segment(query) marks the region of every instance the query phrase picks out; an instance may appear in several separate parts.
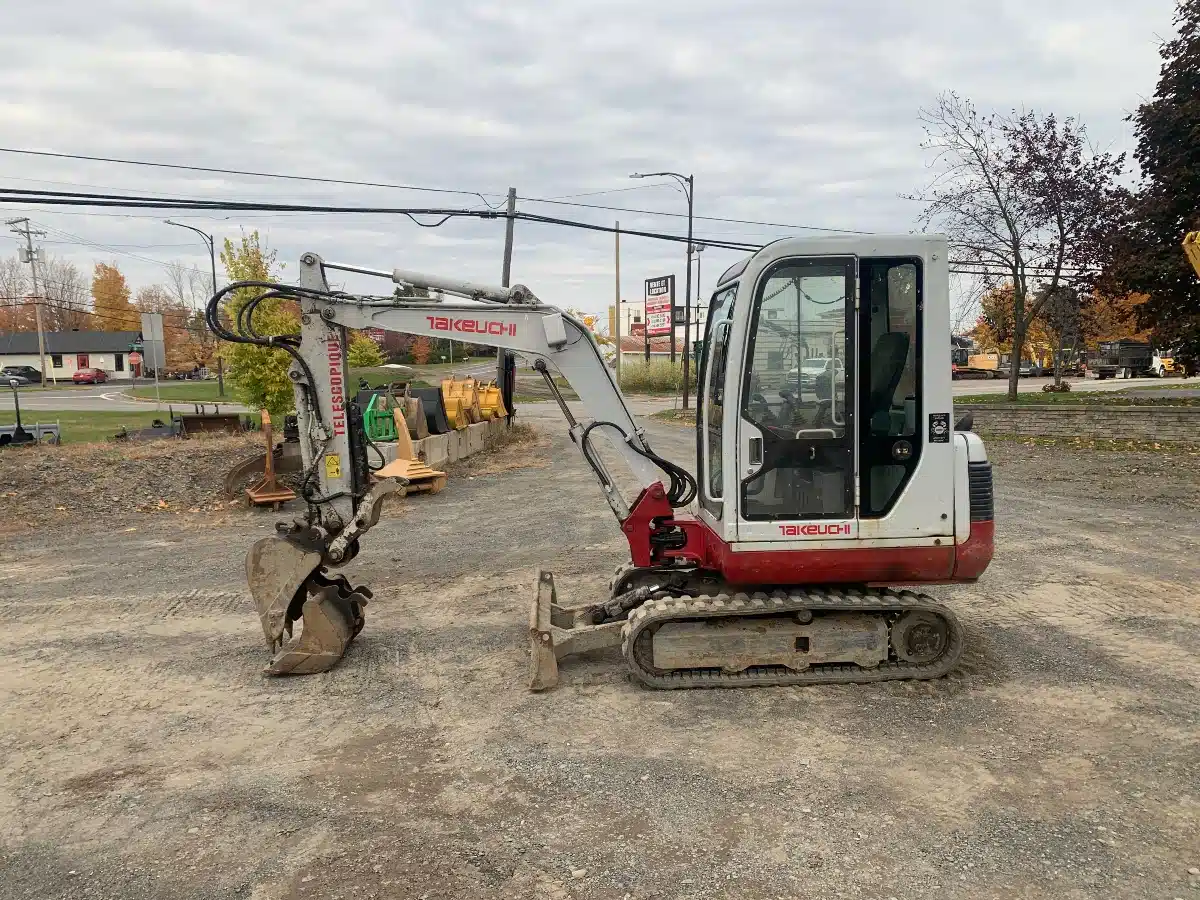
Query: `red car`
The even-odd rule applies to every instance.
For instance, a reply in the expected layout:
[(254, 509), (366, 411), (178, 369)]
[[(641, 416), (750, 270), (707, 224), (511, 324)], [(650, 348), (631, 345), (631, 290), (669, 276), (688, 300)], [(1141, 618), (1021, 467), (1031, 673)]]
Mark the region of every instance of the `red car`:
[(73, 382), (77, 384), (101, 384), (107, 381), (108, 377), (106, 372), (100, 369), (94, 368), (84, 368), (76, 371), (72, 377)]

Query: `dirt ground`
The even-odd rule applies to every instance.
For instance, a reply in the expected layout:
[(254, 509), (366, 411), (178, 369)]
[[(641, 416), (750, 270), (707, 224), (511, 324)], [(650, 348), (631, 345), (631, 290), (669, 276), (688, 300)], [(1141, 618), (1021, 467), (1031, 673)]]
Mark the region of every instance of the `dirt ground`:
[[(527, 693), (526, 613), (538, 565), (553, 569), (567, 600), (596, 598), (625, 550), (598, 490), (546, 406), (528, 406), (522, 415), (544, 421), (549, 442), (523, 449), (536, 466), (494, 465), (453, 479), (441, 495), (408, 498), (369, 535), (349, 574), (375, 589), (366, 627), (339, 667), (321, 676), (267, 681), (258, 674), (267, 654), (241, 575), (244, 551), (276, 517), (242, 512), (216, 524), (206, 514), (130, 514), (122, 524), (47, 528), (0, 543), (0, 898), (615, 898), (855, 898), (861, 900), (936, 898), (1200, 898), (1200, 609), (1196, 462), (1134, 475), (1117, 454), (996, 445), (997, 558), (980, 584), (939, 591), (964, 621), (970, 645), (960, 670), (939, 682), (847, 687), (653, 693), (630, 684), (614, 651), (566, 662), (561, 687), (542, 696)], [(689, 431), (655, 421), (648, 424), (658, 452), (682, 461), (692, 452)]]

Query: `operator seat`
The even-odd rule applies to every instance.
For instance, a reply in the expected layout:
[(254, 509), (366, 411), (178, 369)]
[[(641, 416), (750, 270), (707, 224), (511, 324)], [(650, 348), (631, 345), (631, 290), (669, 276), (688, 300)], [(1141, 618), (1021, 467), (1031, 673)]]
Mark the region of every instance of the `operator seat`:
[(887, 332), (880, 335), (873, 348), (870, 359), (870, 382), (868, 396), (869, 421), (872, 432), (887, 434), (892, 434), (892, 399), (902, 377), (909, 352), (910, 337), (902, 332)]

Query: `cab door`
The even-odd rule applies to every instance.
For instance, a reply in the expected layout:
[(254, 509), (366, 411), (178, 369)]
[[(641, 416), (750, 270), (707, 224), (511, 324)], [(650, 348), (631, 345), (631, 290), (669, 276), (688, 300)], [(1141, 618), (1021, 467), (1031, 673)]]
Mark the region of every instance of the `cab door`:
[(738, 489), (737, 541), (745, 542), (809, 540), (842, 540), (857, 536), (857, 374), (856, 309), (858, 262), (855, 256), (783, 258), (764, 269), (753, 288), (746, 336), (737, 425)]

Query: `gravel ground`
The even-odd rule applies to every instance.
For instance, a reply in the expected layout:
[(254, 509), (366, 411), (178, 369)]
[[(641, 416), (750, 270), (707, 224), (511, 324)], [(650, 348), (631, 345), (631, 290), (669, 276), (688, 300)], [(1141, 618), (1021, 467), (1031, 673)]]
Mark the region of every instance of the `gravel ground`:
[(50, 446), (0, 452), (0, 496), (5, 514), (0, 522), (0, 533), (26, 530), (36, 527), (70, 526), (79, 522), (131, 525), (145, 522), (145, 514), (210, 513), (228, 506), (221, 489), (225, 472), (237, 463), (263, 451), (262, 435), (203, 436), (185, 441), (160, 441)]
[[(1178, 498), (1196, 495), (1195, 466), (1124, 474), (1119, 455), (997, 445), (998, 555), (982, 582), (939, 592), (963, 619), (970, 645), (960, 670), (941, 681), (852, 687), (653, 693), (630, 684), (614, 651), (566, 662), (560, 688), (540, 696), (526, 692), (525, 616), (538, 564), (552, 568), (567, 600), (599, 596), (623, 543), (597, 488), (544, 406), (527, 406), (525, 419), (544, 419), (548, 442), (506, 448), (507, 461), (453, 479), (441, 495), (405, 498), (371, 534), (349, 574), (375, 588), (366, 628), (337, 669), (319, 676), (267, 681), (258, 674), (266, 653), (241, 577), (243, 552), (274, 518), (246, 513), (216, 527), (202, 514), (147, 518), (127, 529), (46, 529), (0, 542), (0, 898), (640, 898), (858, 898), (1157, 898), (1200, 898), (1200, 684), (1197, 519)], [(693, 443), (687, 430), (651, 421), (657, 451), (685, 461)]]

